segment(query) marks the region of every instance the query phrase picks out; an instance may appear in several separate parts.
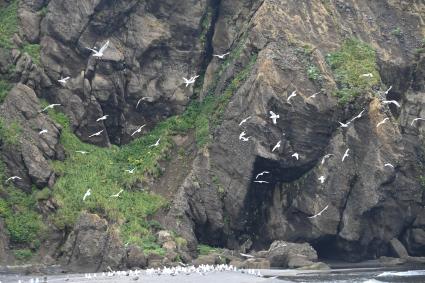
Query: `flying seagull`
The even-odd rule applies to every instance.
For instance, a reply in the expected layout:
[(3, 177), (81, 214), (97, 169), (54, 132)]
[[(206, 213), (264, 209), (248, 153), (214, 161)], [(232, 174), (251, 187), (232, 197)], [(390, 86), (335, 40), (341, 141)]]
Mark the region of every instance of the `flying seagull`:
[(340, 124), (342, 128), (347, 128), (349, 126), (350, 122), (346, 123), (347, 124), (340, 122), (338, 123)]
[(68, 77), (62, 78), (57, 81), (63, 84), (67, 84), (65, 83), (70, 79), (69, 75)]
[(307, 218), (313, 219), (311, 218), (315, 218), (321, 215), (324, 211), (328, 209), (328, 204), (325, 208), (318, 213), (312, 216), (311, 216)]
[(393, 168), (395, 167), (391, 164), (390, 163), (386, 163), (385, 165), (384, 163), (384, 167), (389, 167)]
[(6, 183), (10, 181), (18, 180), (22, 180), (22, 178), (18, 176), (13, 176), (9, 178), (4, 182)]
[(291, 104), (290, 102), (290, 98), (291, 99), (297, 96), (297, 92), (295, 91), (293, 91), (289, 96), (287, 99), (287, 101), (290, 105)]
[(85, 201), (86, 198), (91, 195), (91, 189), (88, 189), (84, 195), (83, 197), (83, 201)]
[(113, 197), (118, 198), (120, 195), (124, 190), (122, 189), (116, 194), (114, 194), (109, 197)]
[(74, 152), (79, 153), (84, 155), (89, 153), (90, 152), (78, 150)]
[(245, 141), (243, 142), (249, 141), (249, 138), (251, 137), (244, 137), (246, 136), (246, 132), (244, 130), (239, 136), (239, 140)]
[(247, 254), (241, 253), (239, 254), (243, 257), (250, 258), (254, 258), (254, 256)]
[(276, 149), (280, 148), (281, 144), (281, 141), (278, 141), (276, 145), (273, 147), (272, 151), (273, 153)]
[(273, 124), (276, 124), (277, 123), (277, 119), (280, 118), (280, 115), (276, 115), (273, 111), (269, 111), (270, 115), (271, 115), (270, 118), (271, 119), (273, 120)]
[(386, 105), (387, 104), (393, 104), (397, 107), (400, 108), (401, 106), (397, 101), (393, 100), (385, 100), (381, 102)]
[(257, 178), (264, 175), (264, 174), (268, 174), (271, 172), (267, 171), (264, 171), (262, 172), (258, 174), (257, 174), (255, 179), (259, 179)]
[(150, 100), (154, 98), (151, 97), (143, 97), (139, 99), (136, 105), (136, 107), (137, 109), (139, 105), (142, 101), (146, 100)]
[(298, 161), (299, 159), (299, 154), (298, 153), (294, 153), (294, 154), (290, 156), (293, 157), (297, 159)]
[(320, 92), (314, 93), (314, 94), (309, 96), (307, 99), (316, 98), (317, 95), (321, 93), (321, 90)]
[(104, 130), (102, 130), (100, 131), (95, 133), (89, 136), (89, 138), (96, 136), (100, 136), (101, 134)]
[(37, 134), (42, 135), (49, 132), (48, 131), (47, 129), (43, 129)]
[(325, 163), (326, 159), (330, 158), (331, 157), (335, 155), (333, 154), (329, 154), (325, 155), (322, 159), (321, 164), (323, 165)]
[(356, 119), (360, 119), (362, 116), (365, 110), (364, 108), (360, 113), (351, 120), (350, 123), (356, 120)]
[(142, 128), (146, 126), (146, 124), (145, 124), (141, 126), (130, 135), (133, 136), (137, 133), (140, 133), (142, 129)]
[(93, 53), (93, 55), (91, 56), (99, 58), (103, 57), (104, 53), (106, 49), (109, 45), (109, 39), (100, 49), (99, 51), (95, 49), (87, 48), (87, 49), (92, 51)]
[(200, 75), (195, 75), (197, 76), (193, 76), (189, 79), (188, 79), (184, 77), (183, 78), (184, 82), (186, 85), (187, 88), (190, 84), (194, 84), (196, 80), (199, 76)]
[(156, 143), (149, 146), (150, 147), (155, 147), (159, 146), (159, 143), (161, 139), (160, 137), (156, 142)]
[(57, 106), (61, 106), (61, 104), (51, 104), (47, 106), (42, 110), (39, 112), (43, 112), (49, 109), (52, 109)]
[(350, 149), (348, 148), (345, 152), (342, 158), (342, 162), (344, 162), (345, 158), (346, 158), (350, 155), (348, 154)]
[(420, 121), (425, 121), (425, 118), (416, 118), (412, 120), (411, 125), (412, 127), (413, 125), (416, 121), (422, 120)]
[(321, 176), (317, 179), (320, 180), (321, 184), (323, 184), (324, 183), (326, 179), (325, 176)]
[(213, 57), (218, 57), (220, 59), (224, 59), (225, 57), (226, 56), (230, 54), (230, 52), (226, 52), (228, 53), (220, 54), (214, 54)]
[(370, 78), (374, 77), (372, 73), (368, 73), (360, 75), (360, 77), (370, 77)]
[(254, 183), (258, 183), (263, 184), (263, 183), (267, 184), (270, 182), (259, 180), (258, 181), (254, 181)]
[(242, 120), (239, 124), (239, 126), (241, 126), (245, 123), (250, 119), (251, 119), (251, 116), (248, 117)]
[(109, 115), (105, 115), (101, 117), (96, 120), (96, 122), (102, 121), (107, 119)]
[(124, 171), (130, 173), (128, 174), (133, 174), (136, 168), (135, 166), (134, 168), (130, 169), (127, 169)]
[(385, 95), (389, 95), (387, 94), (392, 90), (393, 86), (392, 85), (385, 91)]
[(388, 121), (390, 119), (388, 117), (386, 118), (377, 124), (376, 127), (377, 128)]

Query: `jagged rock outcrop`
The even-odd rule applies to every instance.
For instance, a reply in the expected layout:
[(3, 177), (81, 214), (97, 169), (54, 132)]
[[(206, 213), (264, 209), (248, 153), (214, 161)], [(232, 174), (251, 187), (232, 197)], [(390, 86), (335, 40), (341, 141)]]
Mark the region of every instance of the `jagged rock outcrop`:
[[(65, 265), (71, 270), (78, 270), (82, 272), (87, 271), (106, 271), (108, 266), (115, 269), (122, 268), (125, 264), (127, 253), (117, 234), (117, 232), (113, 227), (109, 227), (107, 221), (94, 214), (85, 213), (81, 215), (74, 228), (62, 248), (62, 254), (61, 259)], [(131, 252), (132, 260), (134, 260), (134, 252)]]
[[(22, 84), (17, 84), (10, 92), (3, 103), (0, 107), (0, 114), (4, 127), (7, 128), (8, 136), (4, 137), (2, 151), (2, 156), (7, 168), (7, 176), (19, 176), (23, 180), (16, 180), (15, 185), (30, 192), (32, 184), (41, 189), (47, 186), (52, 186), (56, 177), (50, 163), (51, 160), (64, 160), (64, 155), (63, 148), (59, 140), (60, 136), (61, 126), (57, 124), (44, 113), (39, 112), (42, 108), (33, 90), (27, 86)], [(40, 130), (47, 130), (47, 133), (40, 135)]]

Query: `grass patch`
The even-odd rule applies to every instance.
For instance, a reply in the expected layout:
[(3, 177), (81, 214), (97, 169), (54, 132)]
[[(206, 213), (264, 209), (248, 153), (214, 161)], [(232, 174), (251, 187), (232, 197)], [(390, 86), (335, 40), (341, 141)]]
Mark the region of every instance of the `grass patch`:
[(306, 44), (301, 47), (296, 48), (296, 52), (297, 56), (302, 62), (304, 64), (308, 79), (320, 86), (323, 84), (323, 77), (319, 69), (314, 62), (314, 58), (313, 58), (312, 54), (314, 50), (312, 46)]
[(29, 249), (17, 249), (19, 250), (14, 250), (14, 253), (13, 251), (15, 258), (19, 261), (24, 261), (22, 262), (28, 261), (32, 258), (33, 254), (33, 252)]
[(0, 141), (1, 141), (7, 145), (11, 146), (15, 146), (19, 144), (19, 140), (22, 130), (21, 126), (16, 122), (9, 123), (6, 121), (1, 117), (0, 118)]
[(26, 44), (22, 47), (21, 51), (27, 53), (32, 59), (34, 64), (40, 66), (40, 45), (38, 44)]
[(207, 35), (209, 31), (211, 25), (213, 13), (213, 9), (209, 6), (207, 9), (207, 10), (203, 17), (202, 17), (200, 25), (201, 31), (199, 38), (202, 45), (205, 45), (207, 39)]
[(1, 79), (0, 80), (0, 104), (4, 102), (4, 100), (11, 89), (12, 87), (12, 83), (11, 85), (8, 81)]
[(212, 247), (207, 245), (201, 244), (200, 243), (197, 247), (198, 254), (201, 255), (208, 255), (216, 252), (220, 250), (217, 248)]
[(18, 32), (18, 19), (17, 15), (18, 7), (18, 0), (13, 0), (8, 4), (0, 8), (0, 47), (4, 48), (9, 49), (13, 48), (12, 38), (14, 33)]
[(391, 35), (398, 37), (401, 37), (402, 35), (402, 29), (401, 31), (400, 27), (398, 27), (396, 28), (391, 31)]
[[(365, 43), (356, 39), (350, 39), (345, 41), (343, 45), (339, 51), (327, 55), (327, 62), (332, 68), (338, 89), (334, 93), (339, 99), (340, 103), (344, 104), (351, 101), (357, 96), (370, 91), (374, 85), (380, 85), (380, 77), (377, 64), (375, 51), (372, 47)], [(369, 73), (373, 74), (373, 78), (361, 76), (364, 74), (368, 74)]]
[(5, 221), (5, 226), (9, 233), (10, 237), (12, 243), (30, 245), (33, 247), (38, 247), (40, 243), (40, 236), (45, 227), (40, 216), (36, 210), (36, 200), (32, 194), (27, 194), (16, 188), (11, 187), (3, 190), (7, 197), (4, 199), (0, 199), (0, 215)]

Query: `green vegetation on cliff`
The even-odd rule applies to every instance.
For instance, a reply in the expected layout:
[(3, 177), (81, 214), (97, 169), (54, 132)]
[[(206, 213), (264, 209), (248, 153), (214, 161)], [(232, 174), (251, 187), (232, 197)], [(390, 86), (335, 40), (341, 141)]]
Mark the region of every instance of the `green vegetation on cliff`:
[[(334, 93), (339, 99), (342, 104), (347, 103), (357, 96), (371, 91), (372, 87), (380, 84), (380, 77), (376, 60), (375, 50), (367, 44), (357, 39), (347, 39), (344, 43), (339, 51), (327, 55), (327, 61), (333, 70), (338, 89)], [(374, 77), (362, 76), (365, 74), (372, 74)]]
[(12, 38), (14, 33), (16, 33), (18, 29), (18, 19), (17, 15), (18, 7), (18, 2), (19, 1), (15, 0), (8, 4), (3, 7), (0, 6), (0, 48), (5, 48), (9, 49), (13, 47)]

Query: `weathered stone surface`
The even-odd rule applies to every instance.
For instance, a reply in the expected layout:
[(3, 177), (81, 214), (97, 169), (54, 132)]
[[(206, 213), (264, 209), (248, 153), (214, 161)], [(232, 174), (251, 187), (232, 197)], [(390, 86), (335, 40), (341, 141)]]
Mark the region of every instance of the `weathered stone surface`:
[(389, 244), (392, 251), (395, 256), (401, 258), (405, 258), (409, 257), (409, 255), (406, 249), (403, 245), (398, 239), (395, 238), (391, 240)]
[(147, 266), (147, 259), (143, 252), (141, 251), (139, 247), (135, 246), (129, 246), (127, 250), (127, 258), (126, 263), (128, 268), (132, 269), (133, 268), (143, 268)]
[(253, 269), (270, 269), (271, 265), (269, 260), (262, 258), (255, 258), (251, 259), (248, 259), (243, 262), (240, 266), (240, 268)]
[(267, 259), (269, 260), (272, 267), (277, 267), (286, 268), (284, 267), (296, 268), (313, 264), (313, 261), (317, 261), (318, 257), (316, 251), (307, 243), (300, 244), (296, 243), (292, 243), (281, 241), (274, 241), (268, 250)]
[(9, 250), (9, 239), (6, 233), (3, 220), (0, 217), (0, 263), (1, 265), (5, 265), (8, 263), (9, 259), (8, 248)]
[(105, 270), (109, 266), (115, 269), (122, 267), (126, 258), (126, 251), (118, 236), (116, 231), (108, 225), (107, 221), (94, 214), (83, 213), (80, 217), (71, 233), (68, 237), (62, 249), (62, 261), (66, 264), (69, 269), (88, 272), (100, 271)]
[(205, 255), (201, 255), (192, 262), (193, 265), (196, 266), (205, 265), (210, 264), (208, 265), (213, 265), (221, 263), (220, 256), (217, 254), (212, 253), (212, 254)]
[[(23, 179), (15, 182), (18, 187), (28, 190), (30, 190), (32, 183), (41, 189), (48, 185), (50, 178), (55, 174), (48, 160), (60, 159), (64, 158), (63, 149), (59, 142), (61, 126), (52, 121), (45, 113), (40, 113), (41, 107), (33, 90), (27, 86), (22, 84), (17, 84), (10, 92), (7, 96), (4, 102), (0, 107), (0, 112), (4, 125), (15, 128), (12, 143), (5, 146), (2, 153), (7, 169), (7, 176), (19, 176)], [(39, 133), (43, 129), (49, 130), (47, 133), (40, 136)]]

